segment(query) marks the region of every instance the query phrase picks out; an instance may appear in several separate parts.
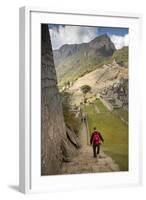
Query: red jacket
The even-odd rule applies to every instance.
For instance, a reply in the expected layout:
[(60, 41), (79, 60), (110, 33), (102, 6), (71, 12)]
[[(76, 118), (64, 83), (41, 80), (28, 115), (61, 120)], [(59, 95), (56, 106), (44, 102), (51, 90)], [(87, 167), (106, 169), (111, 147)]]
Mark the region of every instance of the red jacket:
[(90, 144), (93, 144), (91, 143), (95, 144), (93, 143), (94, 134), (98, 134), (100, 138), (101, 141), (104, 142), (104, 140), (100, 132), (96, 131), (94, 131), (91, 136), (90, 140)]

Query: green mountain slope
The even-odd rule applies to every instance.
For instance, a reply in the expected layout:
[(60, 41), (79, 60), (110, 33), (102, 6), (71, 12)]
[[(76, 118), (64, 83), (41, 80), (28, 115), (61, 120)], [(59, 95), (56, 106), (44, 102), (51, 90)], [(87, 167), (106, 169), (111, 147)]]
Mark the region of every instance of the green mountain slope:
[(102, 35), (97, 37), (88, 43), (79, 44), (67, 45), (63, 45), (59, 50), (55, 50), (53, 53), (54, 57), (54, 60), (58, 77), (59, 84), (62, 85), (66, 82), (75, 80), (87, 73), (96, 69), (97, 68), (101, 67), (104, 63), (108, 63), (111, 61), (113, 53), (116, 51), (115, 46), (107, 35)]
[(122, 66), (124, 67), (128, 67), (128, 47), (123, 47), (123, 48), (116, 51), (114, 53), (112, 57), (114, 60), (115, 58), (116, 63), (117, 63)]

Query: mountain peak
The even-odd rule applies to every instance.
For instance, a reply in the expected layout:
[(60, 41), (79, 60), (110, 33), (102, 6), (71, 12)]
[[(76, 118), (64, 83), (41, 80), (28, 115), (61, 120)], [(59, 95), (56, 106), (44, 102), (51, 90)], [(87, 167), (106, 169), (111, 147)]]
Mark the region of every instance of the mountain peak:
[(96, 37), (91, 41), (90, 42), (91, 46), (92, 45), (94, 44), (95, 45), (93, 46), (98, 45), (101, 43), (102, 44), (106, 44), (107, 45), (112, 44), (112, 47), (115, 48), (115, 47), (110, 38), (107, 34), (102, 34), (104, 35), (100, 35)]
[(110, 38), (107, 34), (103, 34), (94, 38), (93, 40), (87, 43), (75, 44), (66, 44), (64, 45), (58, 50), (53, 51), (55, 65), (58, 70), (59, 78), (64, 76), (65, 73), (68, 77), (69, 78), (70, 77), (66, 74), (70, 73), (73, 78), (74, 78), (76, 74), (79, 75), (79, 73), (81, 74), (85, 72), (87, 68), (93, 68), (97, 65), (98, 65), (112, 56), (115, 51), (116, 50), (114, 45)]
[(114, 52), (116, 49), (114, 44), (111, 40), (109, 36), (107, 34), (103, 34), (103, 35), (98, 36), (92, 40), (89, 44), (89, 47), (95, 50), (95, 51), (99, 53), (103, 56), (107, 57), (108, 56), (112, 56)]

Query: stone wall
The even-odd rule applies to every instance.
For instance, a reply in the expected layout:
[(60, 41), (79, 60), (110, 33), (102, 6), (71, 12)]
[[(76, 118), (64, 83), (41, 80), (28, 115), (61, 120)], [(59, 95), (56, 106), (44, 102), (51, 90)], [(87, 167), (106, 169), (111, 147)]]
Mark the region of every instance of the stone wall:
[(122, 107), (126, 107), (124, 108), (128, 109), (128, 78), (122, 78), (116, 82), (112, 85), (105, 89), (102, 93), (102, 97), (108, 101), (106, 102), (108, 102), (114, 107), (112, 108)]
[[(64, 122), (61, 100), (57, 84), (57, 79), (56, 74), (53, 57), (52, 49), (49, 32), (48, 25), (42, 23), (41, 30), (41, 175), (48, 175), (59, 174), (63, 160), (69, 159), (72, 156), (77, 152), (77, 148), (72, 141), (68, 136)], [(73, 133), (73, 138), (77, 141), (76, 135)]]

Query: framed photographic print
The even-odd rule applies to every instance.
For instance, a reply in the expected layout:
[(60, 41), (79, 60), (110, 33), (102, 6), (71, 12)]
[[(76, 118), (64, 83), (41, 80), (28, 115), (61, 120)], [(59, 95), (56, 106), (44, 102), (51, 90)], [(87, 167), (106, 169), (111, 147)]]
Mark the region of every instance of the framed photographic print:
[(45, 9), (24, 7), (20, 9), (20, 190), (24, 193), (67, 190), (84, 188), (93, 189), (102, 187), (139, 185), (141, 182), (141, 154), (140, 101), (139, 95), (140, 83), (140, 59), (141, 29), (141, 15), (137, 14), (130, 14), (88, 11), (52, 11)]

